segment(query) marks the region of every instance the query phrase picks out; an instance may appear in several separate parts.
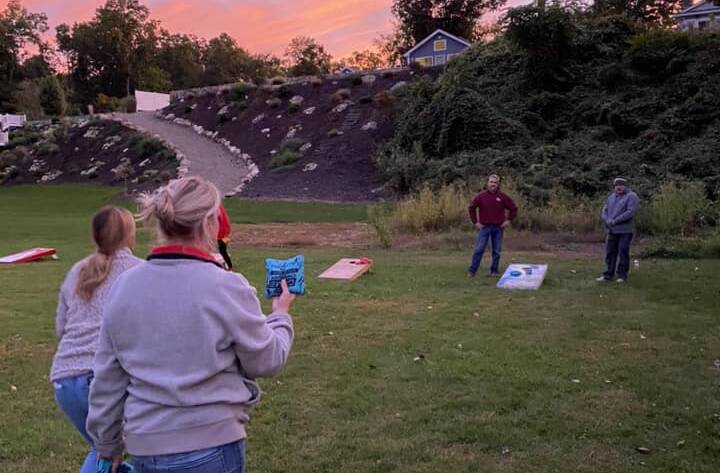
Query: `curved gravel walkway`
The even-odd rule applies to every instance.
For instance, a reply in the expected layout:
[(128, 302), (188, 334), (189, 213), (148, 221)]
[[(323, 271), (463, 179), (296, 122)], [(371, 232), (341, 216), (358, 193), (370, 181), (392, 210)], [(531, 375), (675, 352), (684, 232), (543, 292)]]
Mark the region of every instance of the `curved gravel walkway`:
[(113, 113), (114, 118), (130, 124), (139, 131), (157, 135), (185, 156), (189, 162), (188, 169), (188, 175), (202, 176), (215, 184), (223, 195), (229, 195), (234, 194), (236, 189), (243, 181), (249, 173), (248, 166), (220, 144), (210, 139), (195, 133), (190, 129), (155, 117), (154, 112), (139, 112), (132, 114)]

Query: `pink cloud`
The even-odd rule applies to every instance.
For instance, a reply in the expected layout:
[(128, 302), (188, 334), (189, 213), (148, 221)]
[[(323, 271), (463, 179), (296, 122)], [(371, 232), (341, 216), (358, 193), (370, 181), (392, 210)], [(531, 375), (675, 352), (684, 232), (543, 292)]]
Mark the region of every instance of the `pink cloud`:
[[(209, 39), (225, 32), (234, 37), (241, 46), (252, 52), (282, 55), (286, 46), (293, 37), (300, 35), (313, 37), (323, 44), (333, 56), (342, 57), (355, 50), (372, 47), (373, 39), (392, 30), (391, 15), (390, 11), (392, 0), (231, 0), (144, 0), (144, 4), (150, 7), (152, 18), (160, 21), (162, 26), (172, 32), (192, 34)], [(54, 38), (54, 28), (60, 24), (87, 20), (92, 17), (96, 8), (103, 4), (105, 0), (25, 0), (21, 3), (31, 11), (41, 11), (47, 13), (51, 27), (50, 36)], [(510, 0), (510, 4), (522, 4), (524, 0)], [(8, 0), (0, 0), (0, 8), (4, 8)]]

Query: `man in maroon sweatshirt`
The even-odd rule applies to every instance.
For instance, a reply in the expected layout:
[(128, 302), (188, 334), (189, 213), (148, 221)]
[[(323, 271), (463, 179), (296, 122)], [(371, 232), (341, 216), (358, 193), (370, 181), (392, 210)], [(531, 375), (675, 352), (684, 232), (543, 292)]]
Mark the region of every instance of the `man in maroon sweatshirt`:
[(492, 262), (490, 270), (490, 276), (499, 276), (499, 262), (501, 253), (504, 228), (508, 226), (517, 214), (517, 207), (511, 198), (506, 194), (500, 191), (500, 178), (494, 174), (489, 176), (485, 190), (477, 194), (468, 208), (471, 221), (478, 231), (476, 246), (468, 272), (468, 277), (474, 277), (477, 271), (489, 239), (492, 244)]

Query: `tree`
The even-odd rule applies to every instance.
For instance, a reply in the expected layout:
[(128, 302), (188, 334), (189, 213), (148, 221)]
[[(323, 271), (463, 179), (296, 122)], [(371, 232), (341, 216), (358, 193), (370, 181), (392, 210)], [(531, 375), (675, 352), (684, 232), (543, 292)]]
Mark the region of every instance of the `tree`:
[(394, 0), (392, 10), (396, 23), (395, 33), (383, 41), (388, 49), (392, 50), (392, 55), (396, 57), (403, 53), (438, 29), (442, 29), (451, 34), (470, 40), (476, 39), (480, 24), (480, 19), (484, 13), (497, 9), (506, 3), (506, 0)]
[(592, 11), (599, 15), (624, 15), (631, 19), (648, 25), (668, 27), (676, 25), (673, 15), (681, 10), (683, 6), (683, 0), (596, 0), (593, 4)]
[(204, 52), (203, 59), (205, 70), (205, 74), (204, 85), (214, 85), (235, 82), (249, 77), (254, 69), (254, 62), (252, 57), (243, 49), (238, 46), (235, 40), (226, 33), (222, 33), (221, 35), (210, 40)]
[(292, 39), (285, 52), (285, 56), (288, 66), (288, 73), (293, 76), (314, 75), (329, 72), (331, 65), (332, 58), (330, 54), (326, 52), (325, 48), (312, 38), (303, 36), (299, 36)]
[(372, 50), (367, 49), (360, 51), (354, 51), (350, 56), (339, 61), (340, 66), (347, 66), (360, 71), (368, 71), (377, 70), (385, 64), (380, 53)]
[(43, 54), (36, 54), (23, 62), (20, 68), (20, 75), (25, 79), (39, 79), (54, 74), (53, 68)]
[(33, 45), (43, 53), (47, 50), (47, 45), (43, 40), (41, 35), (48, 30), (46, 14), (42, 13), (31, 13), (21, 6), (18, 0), (10, 0), (7, 4), (4, 11), (0, 12), (0, 111), (12, 111), (13, 106), (11, 102), (13, 93), (18, 83), (21, 79), (21, 65), (27, 56), (26, 45)]
[(184, 89), (202, 86), (204, 71), (203, 58), (204, 50), (206, 46), (205, 42), (191, 35), (171, 34), (165, 30), (161, 30), (158, 50), (155, 60), (157, 66), (167, 73), (173, 89)]
[(83, 101), (90, 100), (100, 93), (117, 97), (130, 95), (138, 83), (142, 70), (150, 63), (157, 46), (157, 23), (149, 19), (149, 10), (137, 0), (108, 0), (105, 4), (97, 9), (92, 20), (85, 23), (76, 23), (71, 28), (66, 25), (57, 26), (56, 35), (59, 49), (65, 56), (75, 90)]
[(65, 112), (66, 106), (65, 95), (60, 83), (56, 77), (52, 75), (49, 75), (40, 80), (40, 103), (45, 114), (51, 116), (62, 116)]

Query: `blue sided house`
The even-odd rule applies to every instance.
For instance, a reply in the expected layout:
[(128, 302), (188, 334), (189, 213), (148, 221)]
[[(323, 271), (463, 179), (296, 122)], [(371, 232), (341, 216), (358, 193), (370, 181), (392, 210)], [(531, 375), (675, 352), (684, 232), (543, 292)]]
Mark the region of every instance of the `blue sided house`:
[(444, 65), (453, 57), (461, 53), (472, 45), (469, 42), (463, 39), (446, 32), (441, 29), (439, 29), (421, 41), (404, 55), (406, 64), (416, 63), (427, 67)]

